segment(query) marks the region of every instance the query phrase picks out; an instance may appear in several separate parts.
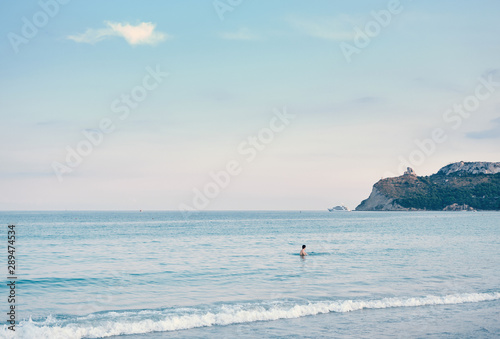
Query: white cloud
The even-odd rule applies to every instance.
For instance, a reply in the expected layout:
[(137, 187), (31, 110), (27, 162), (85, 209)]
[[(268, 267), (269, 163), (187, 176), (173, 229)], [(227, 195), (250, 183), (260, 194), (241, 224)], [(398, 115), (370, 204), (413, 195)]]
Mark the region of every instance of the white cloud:
[(354, 21), (351, 17), (344, 15), (333, 18), (325, 18), (312, 20), (294, 17), (289, 18), (288, 22), (297, 29), (307, 35), (317, 38), (335, 41), (341, 41), (352, 40), (355, 34), (353, 28), (356, 26)]
[(134, 26), (127, 23), (122, 23), (106, 22), (107, 27), (96, 29), (89, 28), (83, 33), (76, 35), (67, 36), (67, 38), (76, 42), (92, 44), (113, 36), (118, 36), (123, 38), (131, 45), (147, 44), (154, 45), (171, 37), (168, 34), (156, 31), (155, 30), (156, 25), (150, 22), (144, 22)]
[(220, 33), (220, 37), (223, 39), (228, 40), (241, 40), (243, 41), (260, 40), (259, 36), (251, 32), (249, 29), (245, 28), (240, 28), (238, 31), (234, 32), (226, 32)]

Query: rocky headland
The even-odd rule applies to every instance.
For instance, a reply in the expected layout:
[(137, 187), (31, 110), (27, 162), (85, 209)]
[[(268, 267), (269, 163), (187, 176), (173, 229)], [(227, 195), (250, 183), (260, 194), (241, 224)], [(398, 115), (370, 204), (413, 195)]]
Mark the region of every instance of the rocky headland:
[(466, 211), (479, 210), (500, 210), (500, 162), (462, 162), (450, 164), (442, 168), (435, 174), (428, 176), (417, 176), (410, 167), (403, 176), (382, 179), (375, 184), (369, 197), (363, 201), (357, 206), (356, 211), (405, 211), (428, 210)]

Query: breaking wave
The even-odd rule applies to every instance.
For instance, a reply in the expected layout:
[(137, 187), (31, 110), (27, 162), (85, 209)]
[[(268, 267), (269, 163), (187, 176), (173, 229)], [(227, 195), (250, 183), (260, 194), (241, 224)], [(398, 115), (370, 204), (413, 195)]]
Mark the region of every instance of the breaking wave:
[(432, 296), (405, 298), (387, 298), (372, 300), (324, 300), (307, 302), (303, 300), (265, 301), (233, 304), (213, 305), (185, 308), (172, 308), (156, 310), (112, 311), (94, 313), (84, 316), (50, 316), (44, 319), (22, 321), (16, 328), (15, 334), (4, 325), (0, 332), (0, 337), (16, 338), (101, 338), (116, 335), (171, 331), (211, 326), (219, 326), (260, 321), (269, 321), (281, 319), (296, 318), (332, 312), (349, 312), (366, 309), (375, 309), (472, 303), (496, 300), (500, 300), (500, 291), (491, 293), (469, 293), (440, 296)]

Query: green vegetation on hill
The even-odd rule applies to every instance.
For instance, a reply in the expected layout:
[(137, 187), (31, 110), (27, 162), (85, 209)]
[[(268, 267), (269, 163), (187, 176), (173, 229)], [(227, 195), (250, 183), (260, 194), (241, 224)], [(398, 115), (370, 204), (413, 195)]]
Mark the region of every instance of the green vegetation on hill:
[(408, 175), (392, 178), (383, 179), (376, 183), (374, 187), (387, 197), (394, 199), (394, 202), (405, 208), (412, 208), (430, 210), (442, 210), (446, 207), (455, 203), (461, 205), (465, 204), (479, 210), (500, 210), (500, 173), (494, 174), (470, 174), (466, 172), (458, 172), (447, 175), (435, 174), (430, 176), (420, 177)]

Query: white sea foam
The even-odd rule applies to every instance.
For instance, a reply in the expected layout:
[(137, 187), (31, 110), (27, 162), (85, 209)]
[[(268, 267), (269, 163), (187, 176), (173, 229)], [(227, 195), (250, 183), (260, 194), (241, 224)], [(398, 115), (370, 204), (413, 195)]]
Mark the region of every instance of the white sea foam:
[(432, 296), (408, 298), (387, 298), (375, 300), (328, 300), (305, 303), (293, 302), (261, 302), (242, 304), (215, 306), (209, 309), (187, 309), (147, 310), (120, 312), (113, 311), (93, 314), (83, 317), (78, 317), (57, 321), (52, 316), (42, 321), (35, 321), (29, 320), (18, 325), (15, 334), (4, 326), (0, 331), (0, 338), (49, 338), (53, 339), (62, 338), (99, 338), (125, 334), (139, 334), (157, 331), (171, 331), (218, 325), (225, 325), (301, 317), (332, 312), (348, 312), (366, 309), (377, 309), (401, 307), (411, 307), (468, 303), (500, 300), (500, 291), (491, 293), (470, 293), (441, 296)]

